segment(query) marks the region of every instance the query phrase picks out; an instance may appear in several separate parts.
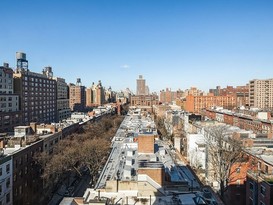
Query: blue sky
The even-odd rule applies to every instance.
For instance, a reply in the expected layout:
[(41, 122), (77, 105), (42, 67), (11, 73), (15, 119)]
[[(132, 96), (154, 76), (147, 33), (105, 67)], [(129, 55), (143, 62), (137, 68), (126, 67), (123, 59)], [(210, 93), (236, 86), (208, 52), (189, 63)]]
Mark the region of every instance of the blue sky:
[(141, 73), (152, 91), (158, 91), (167, 87), (175, 90), (179, 88), (184, 89), (194, 86), (206, 91), (218, 85), (244, 85), (250, 80), (256, 78), (260, 79), (273, 78), (273, 1), (259, 0), (254, 1), (250, 0), (176, 0), (81, 0), (68, 1), (45, 0), (26, 0), (22, 1), (0, 0), (0, 18), (0, 63), (7, 62), (15, 68), (15, 51), (21, 51), (26, 52), (30, 71), (41, 72), (44, 67), (49, 65), (53, 67), (54, 76), (65, 78), (68, 83), (75, 82), (79, 76), (85, 86), (90, 86), (93, 81), (102, 80), (102, 85), (111, 86), (115, 91), (128, 87), (135, 91), (136, 85), (136, 79)]

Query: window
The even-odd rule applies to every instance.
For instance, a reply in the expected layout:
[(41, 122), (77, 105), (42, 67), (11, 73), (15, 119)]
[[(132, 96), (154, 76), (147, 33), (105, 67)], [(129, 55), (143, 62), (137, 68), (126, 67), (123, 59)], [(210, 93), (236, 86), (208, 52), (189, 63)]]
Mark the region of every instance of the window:
[(10, 178), (8, 178), (6, 182), (6, 187), (9, 188), (10, 186)]
[(266, 194), (266, 188), (263, 186), (261, 186), (261, 193), (264, 197)]
[(268, 165), (265, 165), (265, 173), (268, 174)]
[(10, 201), (10, 194), (9, 192), (6, 196), (6, 203), (9, 203)]
[(261, 162), (259, 160), (258, 165), (258, 170), (261, 170)]
[(10, 164), (7, 164), (6, 167), (6, 173), (9, 173), (10, 171)]
[(253, 189), (254, 187), (252, 182), (250, 182), (249, 185), (251, 191), (253, 191)]

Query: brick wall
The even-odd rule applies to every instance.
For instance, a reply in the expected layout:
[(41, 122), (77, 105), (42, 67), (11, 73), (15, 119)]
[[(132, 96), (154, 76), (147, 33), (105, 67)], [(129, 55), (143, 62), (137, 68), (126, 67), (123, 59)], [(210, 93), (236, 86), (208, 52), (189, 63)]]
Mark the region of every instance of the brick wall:
[(138, 152), (141, 153), (154, 153), (154, 135), (139, 135), (138, 138)]
[(139, 168), (138, 170), (138, 174), (145, 174), (147, 175), (159, 184), (162, 185), (164, 185), (165, 173), (163, 168)]

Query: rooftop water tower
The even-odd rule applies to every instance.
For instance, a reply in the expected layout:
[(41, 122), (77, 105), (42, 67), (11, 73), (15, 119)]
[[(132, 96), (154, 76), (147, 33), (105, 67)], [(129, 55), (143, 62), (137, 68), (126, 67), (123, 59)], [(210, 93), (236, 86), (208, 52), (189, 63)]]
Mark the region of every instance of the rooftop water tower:
[(28, 61), (26, 59), (26, 54), (22, 52), (16, 52), (17, 68), (17, 69), (28, 70)]
[(81, 82), (81, 78), (77, 78), (76, 84), (77, 86), (81, 86), (82, 85)]

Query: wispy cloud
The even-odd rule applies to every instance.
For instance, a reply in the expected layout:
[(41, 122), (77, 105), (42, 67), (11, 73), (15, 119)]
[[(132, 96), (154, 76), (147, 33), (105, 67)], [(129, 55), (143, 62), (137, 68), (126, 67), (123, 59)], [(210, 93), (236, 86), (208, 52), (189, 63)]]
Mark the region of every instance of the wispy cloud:
[(126, 69), (130, 68), (130, 66), (126, 64), (125, 64), (120, 67)]

